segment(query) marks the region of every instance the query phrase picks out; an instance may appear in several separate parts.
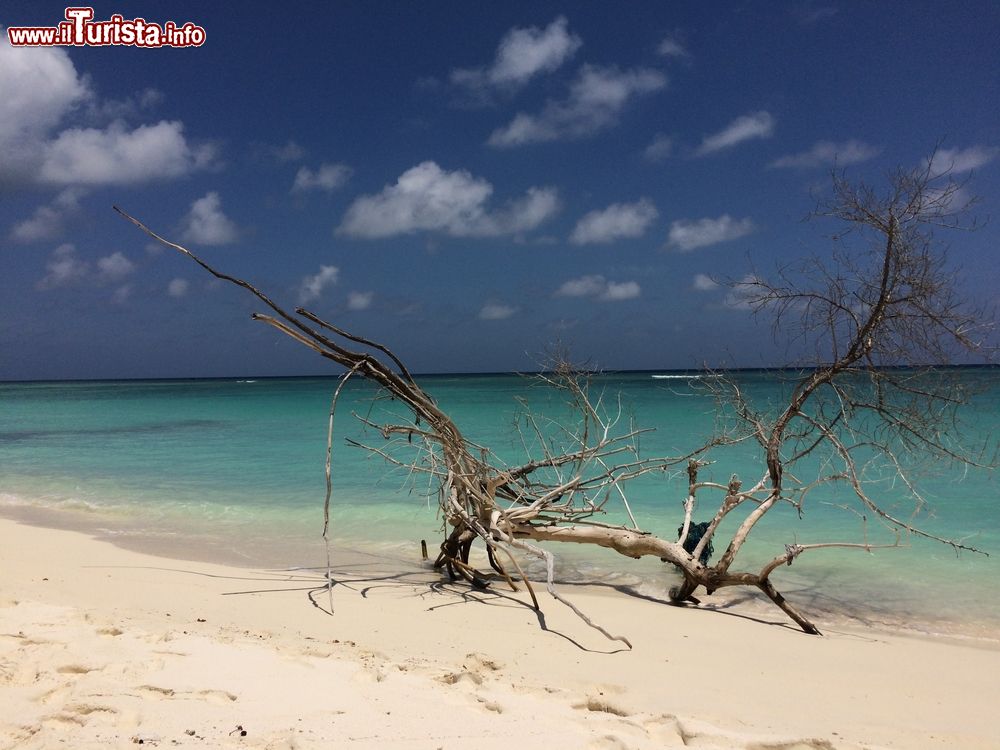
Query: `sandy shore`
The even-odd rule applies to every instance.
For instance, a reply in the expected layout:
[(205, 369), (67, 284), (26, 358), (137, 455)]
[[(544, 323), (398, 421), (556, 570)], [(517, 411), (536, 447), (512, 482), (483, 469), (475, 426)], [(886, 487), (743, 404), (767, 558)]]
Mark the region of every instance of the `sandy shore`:
[[(444, 584), (415, 563), (337, 556), (333, 617), (311, 603), (308, 594), (322, 583), (314, 574), (247, 570), (140, 555), (74, 532), (31, 527), (0, 519), (0, 748), (159, 746), (277, 748), (378, 747), (425, 748), (782, 748), (997, 748), (1000, 744), (1000, 650), (870, 632), (828, 632), (823, 638), (805, 636), (780, 620), (678, 608), (613, 592), (572, 587), (574, 601), (607, 627), (631, 638), (633, 651), (622, 650), (575, 618), (567, 609), (544, 594), (544, 630), (522, 594), (474, 592)], [(326, 592), (320, 589), (315, 601), (326, 605)]]

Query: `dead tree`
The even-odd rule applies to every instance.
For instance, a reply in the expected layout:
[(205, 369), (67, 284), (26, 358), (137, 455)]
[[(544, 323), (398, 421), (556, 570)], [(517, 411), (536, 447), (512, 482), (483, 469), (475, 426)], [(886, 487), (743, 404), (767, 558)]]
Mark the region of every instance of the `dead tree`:
[[(934, 174), (931, 159), (924, 167), (891, 173), (884, 194), (864, 184), (852, 185), (840, 173), (833, 176), (833, 197), (821, 205), (815, 216), (837, 219), (840, 229), (829, 262), (815, 255), (794, 266), (779, 269), (773, 281), (754, 273), (730, 285), (732, 301), (772, 318), (775, 335), (787, 341), (792, 333), (797, 346), (807, 352), (783, 408), (756, 410), (733, 379), (721, 375), (705, 382), (730, 409), (745, 437), (758, 443), (767, 468), (748, 489), (735, 474), (724, 491), (725, 497), (693, 554), (699, 555), (727, 514), (749, 508), (716, 564), (686, 579), (671, 595), (682, 600), (702, 584), (709, 592), (734, 583), (756, 585), (807, 632), (818, 632), (774, 590), (769, 577), (780, 565), (790, 565), (805, 550), (838, 546), (872, 549), (865, 530), (862, 542), (791, 544), (757, 573), (732, 573), (733, 562), (755, 526), (778, 504), (790, 504), (802, 516), (809, 493), (821, 486), (846, 486), (849, 501), (864, 524), (871, 517), (895, 533), (895, 546), (910, 535), (928, 538), (960, 550), (982, 552), (960, 540), (947, 539), (922, 531), (912, 520), (890, 512), (884, 489), (887, 479), (897, 480), (909, 497), (914, 516), (926, 503), (910, 472), (915, 466), (940, 460), (960, 469), (995, 467), (995, 439), (963, 446), (959, 410), (970, 394), (950, 364), (968, 357), (992, 358), (992, 351), (982, 342), (992, 328), (991, 315), (968, 304), (959, 295), (943, 248), (935, 238), (935, 230), (974, 229), (965, 219), (969, 205), (961, 187), (949, 174)], [(797, 467), (809, 463), (815, 468), (798, 476)]]
[[(867, 513), (904, 532), (936, 538), (886, 511), (867, 489), (858, 459), (887, 461), (913, 491), (900, 456), (910, 450), (969, 464), (976, 461), (949, 442), (946, 421), (963, 396), (924, 370), (885, 370), (885, 365), (947, 363), (954, 349), (976, 350), (977, 318), (956, 301), (952, 284), (927, 229), (952, 224), (958, 187), (950, 182), (936, 189), (934, 176), (926, 171), (895, 174), (887, 197), (837, 179), (830, 214), (880, 241), (865, 255), (838, 254), (830, 268), (813, 259), (798, 275), (786, 270), (777, 284), (755, 277), (736, 286), (746, 303), (756, 309), (776, 308), (779, 321), (798, 315), (799, 329), (825, 356), (802, 373), (786, 406), (776, 414), (756, 413), (730, 379), (710, 380), (733, 408), (738, 425), (684, 456), (644, 458), (637, 447), (641, 429), (623, 419), (622, 409), (590, 394), (586, 380), (562, 363), (544, 378), (567, 393), (579, 417), (574, 424), (544, 424), (529, 414), (523, 424), (528, 461), (508, 466), (488, 448), (470, 442), (388, 348), (342, 329), (301, 308), (289, 313), (248, 282), (219, 272), (186, 248), (164, 239), (117, 207), (118, 212), (154, 238), (190, 257), (215, 277), (246, 289), (271, 311), (252, 315), (347, 370), (330, 405), (325, 518), (328, 522), (331, 484), (329, 456), (336, 403), (344, 383), (355, 375), (371, 380), (410, 411), (411, 420), (384, 424), (362, 418), (386, 443), (361, 447), (427, 478), (434, 484), (446, 531), (435, 566), (480, 588), (492, 578), (470, 565), (470, 551), (475, 541), (482, 541), (495, 576), (513, 588), (523, 582), (537, 609), (538, 599), (519, 562), (525, 554), (545, 562), (547, 591), (608, 637), (629, 644), (591, 621), (554, 587), (554, 555), (536, 542), (568, 542), (606, 547), (632, 559), (652, 555), (680, 570), (684, 581), (669, 593), (674, 602), (690, 601), (699, 586), (711, 593), (725, 586), (749, 586), (759, 589), (808, 633), (820, 632), (776, 591), (770, 575), (805, 551), (825, 547), (872, 547), (867, 541), (790, 545), (759, 570), (733, 570), (737, 556), (756, 524), (779, 503), (790, 503), (802, 512), (808, 491), (821, 484), (845, 482)], [(641, 529), (630, 508), (625, 485), (638, 476), (679, 467), (687, 469), (688, 482), (680, 537), (666, 540)], [(739, 440), (757, 442), (766, 459), (767, 471), (748, 488), (735, 475), (727, 486), (698, 479), (708, 449)], [(745, 514), (719, 560), (711, 565), (699, 561), (726, 516), (740, 512)], [(723, 497), (697, 546), (687, 543), (694, 510), (709, 492), (719, 492)], [(837, 466), (807, 483), (794, 478), (792, 468), (826, 450), (823, 466)], [(621, 504), (629, 524), (601, 522), (609, 503)], [(417, 459), (398, 457), (399, 443), (417, 451)], [(972, 549), (958, 540), (937, 539), (957, 549)], [(819, 288), (802, 284), (819, 278)]]

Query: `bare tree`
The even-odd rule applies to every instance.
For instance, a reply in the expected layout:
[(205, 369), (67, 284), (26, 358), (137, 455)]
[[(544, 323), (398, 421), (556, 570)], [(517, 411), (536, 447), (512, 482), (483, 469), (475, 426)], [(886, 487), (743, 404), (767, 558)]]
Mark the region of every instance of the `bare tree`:
[[(730, 567), (755, 526), (776, 505), (787, 502), (802, 515), (807, 495), (821, 485), (845, 485), (863, 523), (871, 516), (896, 533), (895, 547), (907, 535), (926, 537), (960, 550), (982, 552), (960, 541), (924, 532), (909, 519), (892, 514), (884, 497), (887, 477), (899, 480), (909, 496), (914, 515), (926, 502), (910, 472), (914, 465), (939, 460), (960, 468), (992, 468), (996, 461), (995, 441), (963, 446), (958, 410), (970, 396), (959, 375), (947, 365), (972, 356), (989, 357), (992, 353), (983, 340), (992, 329), (992, 316), (966, 303), (959, 295), (944, 249), (934, 231), (972, 229), (974, 224), (965, 220), (970, 202), (949, 174), (934, 174), (931, 159), (924, 167), (891, 173), (885, 193), (834, 174), (832, 198), (821, 205), (815, 215), (836, 219), (841, 229), (828, 262), (816, 255), (778, 271), (773, 281), (754, 273), (730, 285), (733, 301), (772, 317), (775, 335), (788, 340), (790, 331), (798, 347), (808, 352), (782, 409), (756, 411), (734, 380), (724, 376), (707, 382), (731, 408), (745, 435), (759, 444), (767, 469), (748, 489), (734, 476), (725, 491), (726, 496), (693, 553), (700, 554), (724, 518), (741, 507), (750, 507), (717, 563), (694, 576), (685, 571), (685, 583), (672, 592), (674, 599), (688, 598), (699, 584), (711, 591), (734, 583), (756, 585), (808, 633), (818, 630), (784, 601), (769, 582), (773, 571), (809, 549), (836, 547), (873, 548), (869, 541), (808, 544), (792, 544), (755, 573), (733, 573)], [(797, 477), (795, 468), (806, 463), (819, 468)]]
[[(216, 277), (246, 289), (271, 311), (253, 316), (347, 369), (330, 405), (324, 538), (327, 534), (332, 486), (330, 460), (336, 405), (344, 383), (355, 374), (373, 381), (409, 410), (412, 419), (384, 424), (361, 417), (385, 442), (361, 447), (432, 481), (446, 530), (435, 566), (480, 588), (496, 577), (514, 589), (523, 582), (537, 609), (538, 599), (520, 564), (526, 554), (545, 562), (547, 591), (608, 637), (629, 644), (592, 621), (554, 587), (554, 554), (536, 542), (569, 542), (602, 546), (629, 557), (655, 556), (679, 569), (684, 581), (669, 592), (675, 602), (691, 602), (698, 586), (711, 593), (725, 586), (749, 586), (759, 589), (808, 633), (820, 632), (773, 587), (772, 574), (807, 550), (831, 547), (873, 548), (867, 539), (790, 545), (757, 570), (735, 570), (737, 557), (757, 523), (778, 504), (790, 504), (802, 514), (808, 493), (819, 485), (845, 485), (863, 512), (902, 533), (923, 535), (961, 550), (973, 550), (962, 541), (939, 538), (892, 514), (868, 486), (869, 469), (887, 466), (900, 477), (917, 504), (923, 501), (907, 470), (908, 455), (938, 457), (964, 465), (992, 465), (992, 455), (970, 453), (955, 443), (954, 418), (966, 395), (936, 367), (953, 361), (957, 353), (980, 351), (981, 317), (960, 303), (933, 229), (961, 226), (960, 185), (932, 174), (930, 168), (893, 174), (885, 196), (835, 177), (834, 198), (823, 212), (841, 221), (849, 232), (871, 242), (859, 253), (839, 249), (827, 264), (814, 256), (796, 268), (784, 268), (773, 283), (755, 275), (733, 286), (743, 305), (775, 313), (778, 326), (793, 325), (814, 353), (811, 364), (801, 369), (786, 405), (776, 411), (756, 411), (734, 380), (722, 376), (707, 380), (736, 417), (731, 429), (682, 456), (643, 458), (637, 442), (643, 430), (625, 418), (621, 405), (591, 394), (587, 380), (563, 362), (542, 377), (565, 392), (574, 408), (575, 420), (556, 422), (526, 412), (519, 426), (528, 459), (519, 465), (506, 465), (489, 448), (469, 442), (388, 348), (343, 330), (304, 309), (287, 312), (249, 282), (219, 272), (185, 248), (162, 238), (120, 209), (115, 209), (151, 236), (186, 255)], [(640, 528), (625, 493), (630, 479), (681, 467), (687, 471), (688, 483), (679, 537), (668, 541)], [(710, 448), (741, 441), (755, 441), (765, 458), (766, 471), (748, 487), (735, 474), (726, 485), (698, 479)], [(722, 521), (736, 513), (741, 519), (718, 561), (709, 565), (708, 553)], [(710, 492), (722, 495), (709, 523), (693, 524), (692, 513)], [(482, 541), (495, 577), (470, 566), (470, 549), (476, 540)], [(817, 477), (801, 481), (793, 471), (808, 460), (821, 467)], [(599, 520), (614, 503), (630, 522), (616, 525)], [(399, 447), (417, 452), (402, 458)]]

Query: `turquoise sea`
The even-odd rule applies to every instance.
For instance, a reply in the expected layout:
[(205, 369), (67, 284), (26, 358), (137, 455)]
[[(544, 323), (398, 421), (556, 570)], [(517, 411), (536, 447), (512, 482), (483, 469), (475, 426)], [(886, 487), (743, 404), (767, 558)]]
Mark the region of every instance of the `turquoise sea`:
[[(324, 556), (321, 538), (327, 415), (336, 377), (0, 383), (0, 513), (29, 522), (77, 528), (125, 545), (184, 558), (209, 559), (251, 566), (284, 567), (318, 565)], [(823, 627), (849, 619), (879, 626), (975, 638), (1000, 639), (1000, 498), (994, 473), (927, 469), (920, 480), (931, 504), (914, 519), (932, 533), (966, 540), (991, 555), (957, 554), (947, 546), (921, 539), (905, 540), (902, 548), (873, 550), (819, 550), (805, 554), (774, 578), (780, 589)], [(345, 442), (346, 437), (381, 446), (381, 435), (365, 429), (350, 413), (382, 417), (401, 408), (377, 396), (372, 385), (351, 380), (338, 407), (333, 464), (332, 534), (335, 545), (402, 559), (419, 560), (419, 540), (426, 539), (433, 553), (441, 536), (435, 501), (422, 481)], [(652, 431), (641, 438), (644, 455), (681, 455), (697, 445), (714, 430), (716, 407), (694, 380), (678, 374), (641, 372), (595, 375), (592, 390)], [(504, 375), (423, 376), (420, 381), (472, 441), (492, 447), (503, 460), (516, 464), (523, 459), (523, 445), (514, 426), (526, 403), (539, 414), (565, 416), (561, 398), (528, 376)], [(848, 495), (816, 493), (801, 519), (790, 509), (776, 509), (759, 525), (740, 558), (750, 565), (769, 559), (791, 542), (862, 541), (860, 517), (837, 507)], [(661, 598), (676, 574), (655, 559), (632, 560), (605, 550), (557, 544), (558, 577), (568, 584), (592, 580)], [(682, 465), (677, 472), (644, 477), (629, 488), (629, 499), (641, 527), (675, 537), (687, 484)], [(969, 434), (990, 435), (1000, 419), (1000, 370), (970, 368), (960, 374), (978, 392), (964, 416)], [(749, 445), (716, 452), (701, 477), (725, 483), (734, 471), (749, 481), (759, 476), (763, 462)], [(741, 386), (760, 403), (779, 398), (784, 375), (762, 370), (738, 374)], [(876, 491), (899, 514), (909, 518), (899, 487), (886, 483)], [(735, 591), (719, 600), (736, 611), (763, 611), (760, 604)], [(893, 539), (872, 525), (868, 536), (873, 543)], [(715, 507), (707, 497), (700, 515), (709, 518)]]

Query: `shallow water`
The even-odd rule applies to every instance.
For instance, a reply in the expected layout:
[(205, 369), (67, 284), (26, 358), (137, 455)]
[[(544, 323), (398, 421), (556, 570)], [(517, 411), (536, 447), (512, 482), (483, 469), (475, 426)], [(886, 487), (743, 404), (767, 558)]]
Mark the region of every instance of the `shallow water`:
[[(321, 531), (327, 415), (335, 378), (305, 378), (0, 384), (0, 512), (33, 522), (80, 528), (129, 546), (167, 554), (260, 566), (315, 565), (322, 559)], [(931, 533), (966, 540), (993, 555), (955, 554), (948, 546), (914, 538), (898, 549), (814, 551), (776, 574), (775, 581), (788, 597), (825, 622), (839, 622), (846, 616), (874, 625), (993, 638), (1000, 632), (1000, 499), (992, 473), (950, 474), (921, 477), (931, 506), (915, 519)], [(381, 436), (350, 417), (351, 412), (384, 419), (403, 410), (385, 398), (372, 403), (374, 388), (351, 380), (338, 407), (334, 456), (333, 536), (335, 544), (415, 558), (421, 538), (434, 550), (442, 532), (429, 485), (344, 442), (345, 437), (382, 446)], [(621, 406), (623, 418), (657, 430), (641, 437), (641, 449), (647, 455), (681, 455), (703, 441), (715, 427), (716, 405), (688, 377), (661, 377), (671, 373), (629, 373), (597, 376), (591, 386), (613, 413)], [(491, 447), (502, 462), (523, 461), (524, 447), (515, 426), (527, 403), (535, 413), (561, 418), (569, 414), (559, 395), (517, 375), (429, 376), (420, 381), (472, 440)], [(776, 508), (756, 529), (740, 560), (752, 566), (780, 553), (787, 542), (862, 541), (860, 516), (834, 506), (843, 496), (817, 492), (801, 519), (789, 508)], [(592, 579), (659, 598), (673, 582), (676, 575), (656, 560), (631, 561), (605, 550), (557, 546), (560, 579), (570, 583)], [(676, 472), (640, 478), (629, 489), (629, 500), (641, 527), (670, 537), (680, 523), (687, 477), (679, 466)], [(989, 434), (1000, 416), (1000, 372), (972, 369), (961, 374), (979, 393), (965, 415), (969, 434)], [(716, 463), (702, 471), (702, 478), (724, 483), (734, 471), (748, 480), (761, 474), (762, 460), (748, 445), (713, 453)], [(760, 403), (780, 399), (786, 373), (741, 373), (741, 386)], [(899, 488), (886, 485), (878, 490), (903, 517), (910, 517)], [(892, 542), (892, 537), (869, 525), (871, 542)], [(400, 445), (400, 457), (409, 461), (411, 446)], [(624, 521), (624, 514), (616, 509), (607, 520)]]

